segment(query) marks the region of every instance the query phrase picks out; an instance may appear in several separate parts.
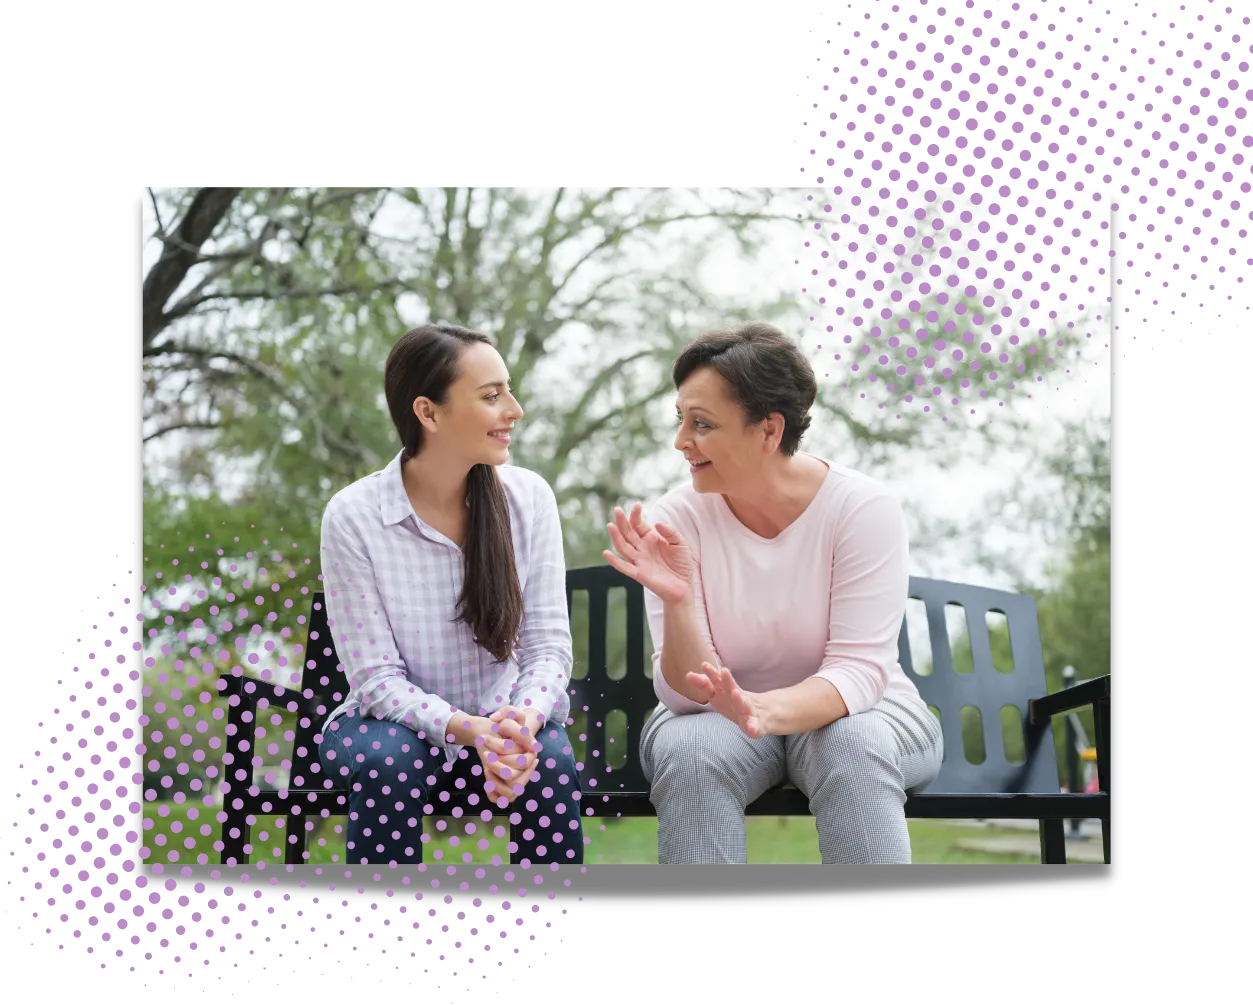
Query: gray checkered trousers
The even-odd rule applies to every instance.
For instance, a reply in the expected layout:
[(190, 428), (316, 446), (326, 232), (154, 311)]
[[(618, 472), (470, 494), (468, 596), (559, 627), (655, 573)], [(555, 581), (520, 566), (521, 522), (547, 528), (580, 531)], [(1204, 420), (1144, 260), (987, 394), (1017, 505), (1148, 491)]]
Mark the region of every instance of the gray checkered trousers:
[(907, 792), (922, 791), (938, 774), (944, 751), (939, 721), (924, 705), (885, 697), (874, 707), (809, 732), (751, 739), (729, 720), (714, 711), (677, 715), (660, 704), (643, 727), (640, 746), (641, 766), (651, 785), (650, 798), (658, 813), (658, 856), (661, 863), (746, 863), (745, 807), (766, 791), (788, 779), (807, 796), (816, 821), (822, 863), (910, 863), (910, 840), (903, 809)]

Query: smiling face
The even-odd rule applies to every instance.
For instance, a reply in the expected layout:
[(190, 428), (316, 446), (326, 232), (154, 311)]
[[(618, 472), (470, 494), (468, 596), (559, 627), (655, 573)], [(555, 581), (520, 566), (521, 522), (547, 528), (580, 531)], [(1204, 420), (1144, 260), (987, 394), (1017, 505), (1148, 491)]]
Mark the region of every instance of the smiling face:
[(484, 343), (476, 343), (469, 346), (458, 358), (458, 378), (449, 386), (443, 405), (438, 405), (421, 396), (412, 404), (415, 413), (426, 429), (431, 442), (473, 464), (479, 463), (497, 465), (509, 460), (509, 430), (524, 412), (509, 388), (509, 375), (504, 361), (496, 349)]
[(764, 463), (773, 451), (771, 440), (777, 448), (778, 434), (782, 427), (782, 418), (776, 414), (759, 423), (745, 426), (745, 410), (731, 397), (729, 385), (712, 367), (702, 366), (692, 372), (679, 388), (676, 400), (677, 417), (680, 423), (674, 444), (688, 462), (694, 488), (698, 491), (737, 495), (742, 487), (751, 485), (762, 477)]

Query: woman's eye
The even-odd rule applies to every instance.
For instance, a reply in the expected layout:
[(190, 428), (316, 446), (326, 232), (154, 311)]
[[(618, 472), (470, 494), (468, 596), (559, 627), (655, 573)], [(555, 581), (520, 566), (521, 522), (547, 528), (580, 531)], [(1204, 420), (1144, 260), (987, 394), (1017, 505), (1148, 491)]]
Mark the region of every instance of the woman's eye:
[(496, 401), (500, 396), (498, 392), (488, 396), (485, 400), (492, 402)]

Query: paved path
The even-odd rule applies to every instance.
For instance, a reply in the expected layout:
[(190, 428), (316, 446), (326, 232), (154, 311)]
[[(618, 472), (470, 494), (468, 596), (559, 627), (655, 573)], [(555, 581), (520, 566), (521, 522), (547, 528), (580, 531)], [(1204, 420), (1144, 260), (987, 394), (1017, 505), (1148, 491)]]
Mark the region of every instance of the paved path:
[[(958, 839), (953, 846), (966, 850), (995, 854), (1039, 856), (1038, 822), (1033, 820), (953, 820), (944, 822), (973, 831), (971, 837)], [(1104, 863), (1100, 820), (1086, 820), (1081, 822), (1079, 839), (1071, 838), (1068, 821), (1066, 847), (1067, 862), (1084, 863)], [(978, 831), (988, 829), (1020, 831), (1021, 835), (978, 836)]]

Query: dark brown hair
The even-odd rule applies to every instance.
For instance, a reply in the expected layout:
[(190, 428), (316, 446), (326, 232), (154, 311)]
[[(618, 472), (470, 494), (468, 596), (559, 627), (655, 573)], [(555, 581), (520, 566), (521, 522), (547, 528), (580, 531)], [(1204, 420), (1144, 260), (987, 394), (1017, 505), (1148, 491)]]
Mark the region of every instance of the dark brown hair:
[[(469, 516), (465, 548), (465, 577), (454, 620), (470, 625), (476, 643), (491, 653), (497, 662), (505, 662), (517, 640), (523, 613), (523, 599), (516, 568), (506, 494), (494, 466), (480, 463), (470, 469), (467, 481)], [(403, 445), (404, 461), (421, 453), (425, 431), (413, 410), (414, 399), (424, 396), (437, 404), (444, 404), (450, 386), (459, 376), (461, 355), (476, 342), (493, 345), (489, 336), (454, 325), (430, 324), (407, 331), (392, 347), (385, 366), (384, 383), (389, 411)]]
[(750, 322), (732, 330), (717, 330), (704, 333), (683, 349), (673, 366), (673, 381), (677, 390), (698, 367), (710, 366), (728, 383), (732, 397), (744, 411), (746, 425), (757, 424), (773, 413), (780, 413), (786, 421), (779, 449), (789, 457), (797, 450), (801, 437), (811, 424), (808, 412), (817, 395), (817, 385), (811, 365), (795, 344), (778, 329), (764, 322)]

